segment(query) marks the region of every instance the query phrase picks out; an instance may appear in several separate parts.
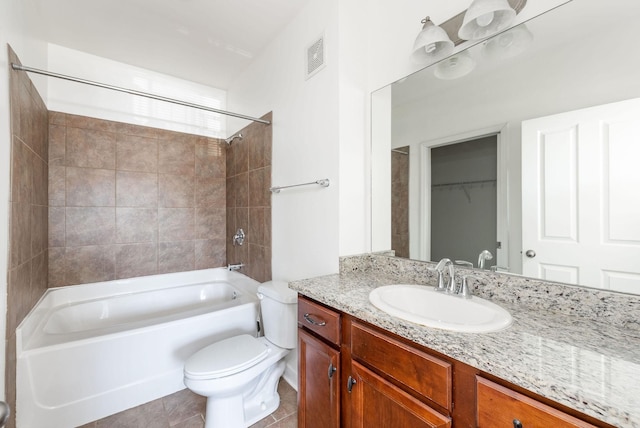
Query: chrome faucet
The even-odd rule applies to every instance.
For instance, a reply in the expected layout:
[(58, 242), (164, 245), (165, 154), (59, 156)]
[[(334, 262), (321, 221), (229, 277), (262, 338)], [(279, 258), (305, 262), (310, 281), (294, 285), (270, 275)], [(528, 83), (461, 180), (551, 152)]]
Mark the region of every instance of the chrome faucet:
[[(454, 265), (452, 261), (447, 258), (442, 258), (434, 268), (428, 268), (431, 270), (437, 272), (438, 276), (438, 284), (435, 290), (438, 291), (445, 291), (452, 294), (455, 294), (456, 290), (455, 276), (454, 269)], [(449, 275), (448, 281), (446, 286), (444, 285), (443, 274), (444, 269), (448, 267)]]
[(478, 268), (483, 269), (485, 268), (485, 262), (486, 260), (490, 260), (494, 259), (492, 253), (488, 250), (484, 250), (480, 252), (478, 259)]
[(242, 246), (244, 242), (246, 236), (242, 228), (239, 228), (233, 236), (232, 238), (232, 242), (234, 246), (238, 246), (236, 245)]

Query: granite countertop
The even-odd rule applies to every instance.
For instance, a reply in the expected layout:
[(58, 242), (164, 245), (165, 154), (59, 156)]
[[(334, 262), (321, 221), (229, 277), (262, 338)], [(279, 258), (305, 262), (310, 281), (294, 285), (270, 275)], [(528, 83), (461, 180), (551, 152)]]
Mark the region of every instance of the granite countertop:
[(508, 329), (492, 333), (460, 333), (431, 328), (394, 318), (370, 304), (368, 298), (370, 291), (377, 287), (397, 283), (397, 278), (388, 277), (377, 272), (360, 271), (332, 275), (290, 282), (288, 286), (301, 294), (467, 364), (610, 424), (622, 427), (640, 427), (640, 337), (635, 331), (577, 316), (532, 309), (512, 302), (494, 301), (511, 313), (514, 322)]

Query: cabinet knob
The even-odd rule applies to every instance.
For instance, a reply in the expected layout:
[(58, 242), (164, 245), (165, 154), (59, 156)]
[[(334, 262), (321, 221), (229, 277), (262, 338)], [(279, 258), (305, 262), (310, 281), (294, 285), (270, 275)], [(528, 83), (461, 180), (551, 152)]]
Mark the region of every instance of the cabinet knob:
[(523, 428), (523, 424), (518, 419), (514, 419), (513, 422), (513, 424), (514, 428)]
[(334, 374), (337, 370), (337, 368), (331, 363), (330, 362), (328, 369), (328, 378), (331, 379)]
[(327, 322), (323, 321), (317, 321), (313, 319), (309, 313), (305, 313), (303, 316), (305, 320), (309, 323), (313, 325), (320, 326), (325, 326)]
[(351, 376), (348, 377), (347, 385), (347, 389), (350, 394), (352, 391), (353, 386), (357, 383), (355, 379)]

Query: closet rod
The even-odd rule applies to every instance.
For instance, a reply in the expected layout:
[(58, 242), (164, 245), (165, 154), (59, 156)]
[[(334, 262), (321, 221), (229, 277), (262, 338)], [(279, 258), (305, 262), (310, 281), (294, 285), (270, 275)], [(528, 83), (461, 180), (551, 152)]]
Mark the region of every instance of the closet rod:
[(180, 105), (193, 108), (235, 117), (265, 124), (270, 124), (270, 121), (241, 114), (213, 108), (179, 100), (138, 91), (119, 87), (88, 80), (38, 69), (17, 64), (11, 63), (12, 68), (15, 70), (39, 74), (47, 76), (103, 88), (157, 100)]
[(491, 183), (495, 183), (498, 181), (495, 179), (489, 179), (487, 180), (465, 181), (451, 183), (433, 184), (431, 187), (433, 188), (455, 186), (461, 186), (477, 184)]

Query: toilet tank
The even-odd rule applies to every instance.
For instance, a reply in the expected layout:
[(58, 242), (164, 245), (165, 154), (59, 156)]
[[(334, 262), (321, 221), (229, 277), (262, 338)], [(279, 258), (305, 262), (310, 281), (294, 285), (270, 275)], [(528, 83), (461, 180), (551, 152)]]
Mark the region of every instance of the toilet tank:
[(260, 300), (261, 313), (263, 322), (263, 328), (265, 337), (272, 343), (282, 348), (291, 349), (295, 348), (297, 343), (297, 293), (288, 288), (288, 282), (278, 281), (270, 281), (262, 284), (258, 287), (258, 296)]

